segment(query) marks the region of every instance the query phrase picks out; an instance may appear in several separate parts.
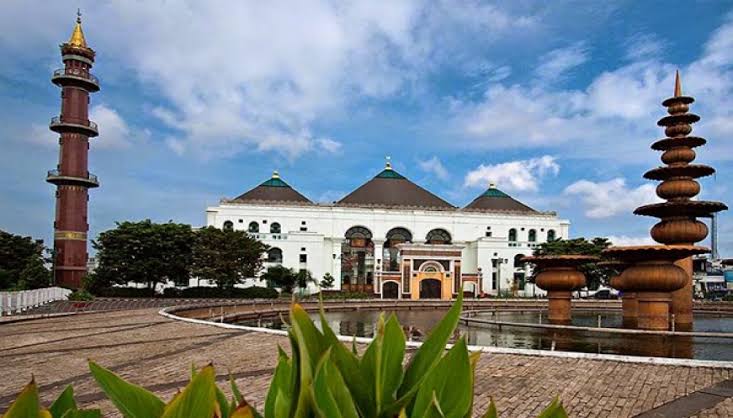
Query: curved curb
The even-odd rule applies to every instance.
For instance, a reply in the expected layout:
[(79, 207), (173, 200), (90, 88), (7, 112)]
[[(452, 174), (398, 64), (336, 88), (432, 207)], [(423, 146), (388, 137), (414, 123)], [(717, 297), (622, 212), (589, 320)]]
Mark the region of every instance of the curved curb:
[[(641, 364), (675, 366), (733, 369), (733, 361), (700, 360), (642, 356), (636, 356), (558, 351), (484, 346), (469, 345), (468, 350), (488, 353), (547, 357), (573, 359), (583, 359), (601, 361), (611, 361)], [(197, 319), (181, 317), (167, 311), (176, 309), (176, 306), (162, 308), (158, 314), (172, 320), (233, 330), (249, 331), (281, 336), (287, 336), (287, 331), (216, 322)], [(337, 335), (340, 342), (353, 342), (367, 344), (371, 342), (373, 338)], [(422, 342), (406, 341), (406, 346), (412, 348), (420, 348)], [(445, 348), (450, 348), (453, 344), (447, 344)]]

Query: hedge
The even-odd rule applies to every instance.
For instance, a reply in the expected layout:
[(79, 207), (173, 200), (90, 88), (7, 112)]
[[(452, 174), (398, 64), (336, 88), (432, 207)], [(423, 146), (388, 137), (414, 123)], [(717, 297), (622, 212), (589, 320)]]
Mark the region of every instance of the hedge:
[(164, 297), (200, 298), (241, 298), (252, 299), (259, 298), (272, 299), (277, 298), (279, 294), (275, 289), (260, 287), (237, 288), (227, 289), (221, 289), (217, 287), (191, 287), (182, 289), (172, 288), (166, 288), (164, 291)]

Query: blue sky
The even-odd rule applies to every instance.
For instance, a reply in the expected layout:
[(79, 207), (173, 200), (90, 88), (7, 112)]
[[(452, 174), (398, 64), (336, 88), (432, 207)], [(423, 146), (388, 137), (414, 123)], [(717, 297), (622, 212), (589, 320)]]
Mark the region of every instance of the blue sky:
[[(56, 167), (57, 143), (46, 123), (60, 110), (59, 90), (49, 82), (51, 71), (61, 66), (58, 47), (71, 33), (77, 6), (82, 8), (86, 40), (98, 52), (94, 73), (101, 79), (102, 91), (92, 96), (92, 119), (100, 124), (100, 137), (92, 141), (89, 170), (99, 176), (102, 186), (90, 193), (91, 236), (122, 220), (152, 219), (204, 224), (206, 206), (239, 194), (263, 181), (277, 168), (285, 180), (312, 199), (325, 202), (337, 200), (380, 171), (388, 154), (398, 171), (456, 205), (466, 205), (494, 179), (501, 189), (540, 210), (554, 210), (571, 221), (572, 236), (611, 236), (617, 244), (649, 242), (648, 231), (655, 220), (631, 215), (634, 207), (653, 201), (655, 185), (642, 179), (643, 172), (661, 163), (649, 144), (664, 135), (655, 123), (665, 112), (659, 103), (672, 94), (674, 70), (681, 69), (684, 92), (698, 98), (692, 109), (702, 117), (694, 132), (708, 138), (710, 144), (698, 152), (698, 162), (712, 164), (719, 173), (702, 181), (703, 198), (730, 203), (733, 160), (733, 1), (661, 2), (606, 2), (568, 1), (543, 2), (413, 1), (336, 3), (327, 1), (269, 2), (122, 2), (64, 1), (50, 2), (9, 0), (0, 16), (0, 49), (6, 59), (0, 71), (0, 131), (3, 143), (0, 166), (0, 229), (51, 239), (53, 218), (53, 187), (44, 182), (45, 170)], [(733, 257), (733, 215), (720, 216), (721, 253)]]

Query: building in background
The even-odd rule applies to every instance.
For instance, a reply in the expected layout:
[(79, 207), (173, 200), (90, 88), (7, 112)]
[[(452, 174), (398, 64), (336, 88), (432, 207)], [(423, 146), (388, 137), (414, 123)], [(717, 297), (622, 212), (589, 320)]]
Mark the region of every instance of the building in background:
[(207, 226), (247, 231), (270, 247), (265, 266), (281, 264), (295, 270), (308, 269), (318, 281), (327, 273), (335, 277), (337, 290), (365, 292), (385, 298), (408, 299), (433, 298), (450, 299), (461, 291), (472, 295), (487, 294), (534, 295), (541, 292), (525, 282), (530, 273), (520, 259), (531, 254), (536, 246), (548, 240), (569, 237), (569, 221), (558, 218), (555, 212), (540, 212), (516, 200), (492, 185), (463, 209), (456, 207), (396, 172), (388, 161), (385, 168), (373, 178), (334, 204), (316, 204), (289, 185), (275, 172), (270, 179), (234, 199), (222, 199), (218, 206), (207, 208)]

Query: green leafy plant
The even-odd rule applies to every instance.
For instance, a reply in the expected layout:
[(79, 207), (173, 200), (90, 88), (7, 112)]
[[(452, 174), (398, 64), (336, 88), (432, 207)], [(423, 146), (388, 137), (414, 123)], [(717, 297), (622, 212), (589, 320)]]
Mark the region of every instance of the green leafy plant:
[(91, 293), (84, 289), (80, 289), (75, 291), (68, 296), (68, 300), (73, 301), (90, 301), (94, 299), (94, 297)]
[[(382, 418), (435, 417), (463, 418), (472, 416), (474, 406), (473, 391), (475, 369), (480, 353), (469, 353), (465, 338), (459, 338), (447, 352), (445, 348), (457, 325), (462, 306), (461, 296), (405, 365), (406, 340), (402, 329), (395, 315), (379, 317), (376, 336), (361, 354), (354, 343), (350, 348), (340, 342), (327, 323), (321, 309), (320, 330), (302, 307), (296, 304), (291, 306), (289, 335), (291, 355), (279, 347), (277, 365), (265, 401), (263, 415), (256, 411), (243, 397), (230, 376), (232, 396), (229, 400), (215, 383), (214, 367), (209, 365), (197, 372), (192, 367), (191, 382), (167, 403), (145, 389), (127, 382), (107, 369), (90, 361), (91, 373), (101, 388), (125, 418), (215, 417), (222, 418), (303, 418), (310, 417), (341, 418), (378, 417)], [(32, 381), (2, 418), (29, 417), (96, 417), (95, 411), (63, 412), (61, 416), (52, 411), (57, 403), (62, 411), (76, 410), (70, 387), (60, 398), (72, 401), (55, 402), (48, 413), (40, 407), (36, 385)], [(555, 399), (541, 414), (539, 418), (567, 418), (560, 401)], [(483, 417), (490, 418), (498, 416), (493, 400)]]
[(38, 388), (33, 378), (30, 383), (24, 388), (6, 413), (2, 415), (2, 418), (97, 418), (102, 416), (100, 410), (96, 409), (82, 410), (78, 409), (76, 402), (74, 398), (73, 388), (69, 385), (50, 406), (48, 409), (42, 407), (39, 398)]

